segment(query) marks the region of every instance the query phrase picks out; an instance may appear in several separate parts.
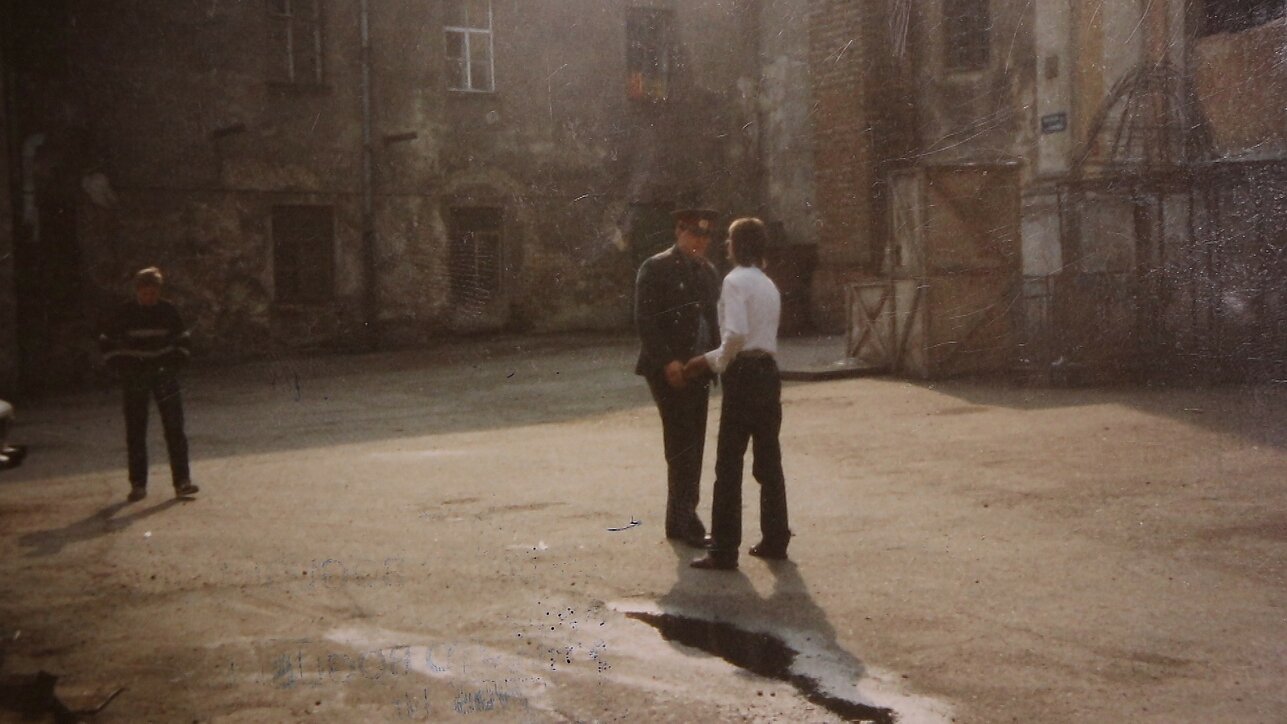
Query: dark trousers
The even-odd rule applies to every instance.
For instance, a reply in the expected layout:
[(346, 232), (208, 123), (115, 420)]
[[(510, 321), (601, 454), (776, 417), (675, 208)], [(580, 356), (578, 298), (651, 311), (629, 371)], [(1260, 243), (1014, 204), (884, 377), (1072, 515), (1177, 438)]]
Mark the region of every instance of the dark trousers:
[(176, 376), (172, 373), (158, 373), (149, 372), (132, 375), (124, 380), (124, 410), (130, 483), (135, 486), (146, 486), (148, 475), (147, 431), (150, 398), (155, 398), (163, 426), (173, 483), (177, 486), (190, 478), (187, 438), (185, 432), (180, 387)]
[(697, 514), (709, 397), (709, 385), (705, 382), (690, 382), (682, 389), (676, 390), (667, 383), (664, 374), (647, 377), (648, 384), (662, 421), (664, 448), (668, 471), (668, 489), (665, 524), (666, 536), (672, 538), (699, 538), (705, 536), (705, 527)]
[(712, 518), (712, 555), (736, 559), (742, 536), (742, 486), (744, 458), (749, 442), (752, 447), (753, 461), (752, 474), (760, 485), (760, 524), (763, 541), (768, 546), (785, 548), (791, 535), (788, 527), (785, 482), (782, 468), (779, 435), (782, 418), (780, 374), (772, 357), (738, 357), (722, 375), (723, 395), (718, 442)]

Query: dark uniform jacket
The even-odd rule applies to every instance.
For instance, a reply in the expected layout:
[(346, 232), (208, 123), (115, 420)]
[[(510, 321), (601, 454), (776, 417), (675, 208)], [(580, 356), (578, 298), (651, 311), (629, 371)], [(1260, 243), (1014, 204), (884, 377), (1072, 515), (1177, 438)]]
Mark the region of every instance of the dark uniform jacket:
[[(719, 279), (714, 267), (705, 259), (692, 259), (677, 247), (672, 247), (644, 261), (636, 275), (635, 320), (641, 343), (641, 350), (636, 368), (636, 374), (647, 376), (659, 375), (667, 364), (673, 361), (686, 362), (695, 355), (704, 353), (718, 346), (719, 332), (717, 310), (719, 291)], [(706, 338), (699, 343), (699, 331), (704, 318)]]
[(176, 308), (169, 301), (161, 300), (151, 306), (144, 306), (132, 301), (123, 304), (107, 322), (99, 341), (104, 360), (113, 371), (124, 377), (177, 371), (190, 358), (190, 336)]

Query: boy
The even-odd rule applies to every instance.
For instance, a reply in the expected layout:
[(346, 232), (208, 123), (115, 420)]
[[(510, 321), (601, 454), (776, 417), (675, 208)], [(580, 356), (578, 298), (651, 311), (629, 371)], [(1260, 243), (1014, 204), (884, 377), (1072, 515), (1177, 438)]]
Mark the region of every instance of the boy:
[(149, 397), (155, 398), (161, 416), (176, 498), (195, 495), (200, 489), (190, 481), (188, 450), (177, 371), (190, 359), (190, 337), (174, 305), (160, 297), (164, 277), (157, 267), (147, 267), (134, 275), (135, 298), (121, 307), (99, 339), (106, 363), (122, 380), (130, 483), (129, 502), (141, 501), (147, 495), (147, 430)]

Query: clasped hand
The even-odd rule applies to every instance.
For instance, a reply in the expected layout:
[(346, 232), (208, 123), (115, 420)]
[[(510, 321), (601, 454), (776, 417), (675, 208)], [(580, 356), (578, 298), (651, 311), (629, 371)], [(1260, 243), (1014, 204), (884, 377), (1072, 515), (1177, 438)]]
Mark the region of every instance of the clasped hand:
[(668, 364), (664, 371), (667, 382), (673, 389), (683, 389), (691, 381), (706, 376), (710, 371), (710, 367), (704, 355), (696, 355), (686, 363), (675, 360)]

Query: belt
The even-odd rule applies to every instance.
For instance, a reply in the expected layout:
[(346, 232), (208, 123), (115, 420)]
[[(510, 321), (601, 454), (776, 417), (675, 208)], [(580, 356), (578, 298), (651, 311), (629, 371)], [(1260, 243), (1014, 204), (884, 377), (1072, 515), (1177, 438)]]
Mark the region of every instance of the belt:
[(736, 359), (747, 359), (752, 360), (773, 359), (775, 355), (765, 350), (760, 350), (746, 350), (738, 353)]

